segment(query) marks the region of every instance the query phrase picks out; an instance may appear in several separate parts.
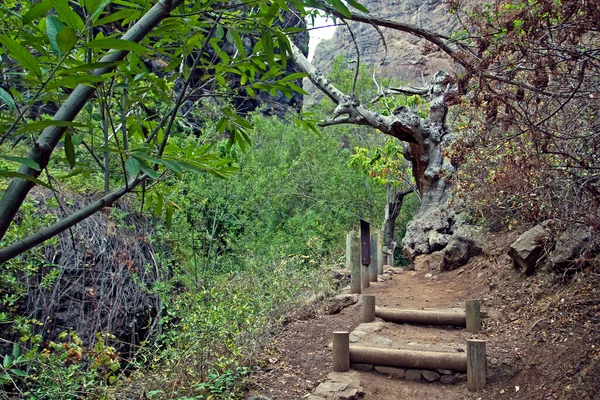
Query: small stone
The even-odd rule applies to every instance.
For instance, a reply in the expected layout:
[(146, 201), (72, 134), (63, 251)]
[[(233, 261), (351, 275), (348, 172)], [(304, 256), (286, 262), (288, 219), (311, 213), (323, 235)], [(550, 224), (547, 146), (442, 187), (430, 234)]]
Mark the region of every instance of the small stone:
[(421, 379), (421, 371), (417, 370), (409, 369), (405, 371), (405, 379), (413, 381), (420, 381)]
[(444, 384), (452, 384), (456, 383), (456, 378), (452, 375), (442, 375), (440, 379), (440, 382)]
[(453, 373), (453, 371), (446, 369), (439, 369), (437, 370), (440, 374), (445, 375), (452, 375)]
[(437, 373), (437, 372), (429, 370), (423, 370), (422, 369), (421, 374), (428, 382), (432, 382), (436, 381), (440, 379), (440, 374)]
[(350, 366), (351, 369), (358, 371), (365, 372), (372, 371), (374, 367), (372, 364), (367, 364), (351, 363)]
[(467, 374), (463, 373), (456, 373), (454, 376), (455, 380), (459, 381), (463, 381), (467, 379)]
[(380, 373), (382, 374), (389, 375), (395, 378), (404, 378), (405, 374), (405, 370), (403, 369), (391, 367), (379, 366), (375, 366), (375, 370)]
[(490, 360), (492, 365), (493, 363), (494, 365), (498, 363), (498, 359), (497, 358), (493, 358)]
[(389, 275), (382, 275), (378, 277), (378, 282), (383, 282), (391, 280), (393, 278)]
[(464, 269), (460, 269), (457, 273), (457, 276), (462, 274), (463, 272), (464, 274)]
[(425, 274), (425, 278), (431, 278), (434, 276), (430, 273), (426, 273), (428, 274)]

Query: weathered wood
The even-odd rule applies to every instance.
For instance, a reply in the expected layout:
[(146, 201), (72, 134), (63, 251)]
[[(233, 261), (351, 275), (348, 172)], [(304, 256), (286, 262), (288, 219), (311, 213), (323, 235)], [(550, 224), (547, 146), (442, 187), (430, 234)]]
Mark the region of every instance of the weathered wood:
[(333, 333), (333, 372), (345, 372), (349, 371), (350, 367), (349, 346), (349, 332), (345, 331), (337, 331)]
[(378, 230), (377, 233), (377, 274), (382, 276), (383, 272), (384, 261), (386, 261), (386, 255), (385, 255), (383, 250), (384, 246), (383, 239), (383, 234), (382, 230)]
[(377, 232), (370, 232), (370, 248), (371, 262), (369, 265), (369, 278), (370, 282), (377, 282), (378, 274), (378, 269), (377, 271), (378, 264), (378, 260), (381, 256), (377, 251)]
[(375, 309), (376, 297), (373, 295), (362, 295), (362, 322), (371, 322), (375, 321)]
[(478, 391), (483, 389), (486, 383), (487, 376), (486, 345), (486, 341), (482, 340), (469, 339), (467, 342), (467, 387), (469, 391)]
[(360, 250), (360, 237), (356, 231), (352, 231), (347, 234), (346, 249), (346, 266), (351, 272), (350, 293), (361, 293), (361, 273)]
[(401, 323), (405, 323), (443, 325), (447, 325), (466, 326), (466, 316), (464, 312), (460, 312), (437, 310), (408, 310), (385, 308), (376, 308), (375, 313), (376, 317), (382, 318), (386, 321)]
[(479, 332), (481, 329), (481, 324), (480, 301), (478, 300), (466, 300), (466, 331), (473, 333)]
[(350, 346), (350, 363), (369, 364), (402, 368), (429, 369), (446, 369), (458, 372), (467, 372), (467, 355), (463, 353), (435, 352), (406, 350), (383, 348), (356, 346)]
[(364, 264), (361, 268), (361, 286), (362, 290), (363, 290), (370, 287), (369, 270), (369, 266)]

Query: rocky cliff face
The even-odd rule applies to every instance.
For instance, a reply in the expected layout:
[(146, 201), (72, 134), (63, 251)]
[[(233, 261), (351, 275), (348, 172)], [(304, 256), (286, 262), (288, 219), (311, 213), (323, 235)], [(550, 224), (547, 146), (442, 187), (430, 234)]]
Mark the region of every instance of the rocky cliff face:
[[(382, 66), (380, 65), (386, 55), (384, 46), (379, 34), (372, 26), (360, 23), (350, 22), (350, 27), (355, 36), (361, 54), (361, 62), (376, 67), (376, 77), (381, 78), (391, 78), (419, 86), (438, 70), (450, 71), (454, 68), (452, 61), (441, 51), (410, 35), (385, 28), (382, 29), (388, 48), (388, 53)], [(459, 24), (448, 11), (442, 0), (362, 0), (361, 3), (374, 15), (426, 28), (432, 31), (449, 35)], [(347, 60), (356, 60), (356, 51), (347, 27), (341, 26), (336, 29), (333, 39), (322, 42), (317, 46), (313, 62), (316, 68), (325, 73), (330, 70), (333, 58), (338, 54), (343, 54)], [(313, 103), (321, 97), (316, 88), (309, 82), (304, 88), (311, 94), (306, 99), (307, 104)]]

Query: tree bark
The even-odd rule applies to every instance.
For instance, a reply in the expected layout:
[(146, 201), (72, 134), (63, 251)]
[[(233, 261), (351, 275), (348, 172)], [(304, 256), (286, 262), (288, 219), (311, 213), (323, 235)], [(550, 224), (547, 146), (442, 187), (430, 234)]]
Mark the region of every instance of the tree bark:
[(383, 226), (383, 232), (386, 249), (393, 258), (396, 247), (395, 240), (395, 224), (401, 210), (405, 196), (406, 196), (414, 191), (414, 189), (410, 189), (402, 191), (396, 191), (391, 184), (388, 184), (387, 191), (387, 201)]

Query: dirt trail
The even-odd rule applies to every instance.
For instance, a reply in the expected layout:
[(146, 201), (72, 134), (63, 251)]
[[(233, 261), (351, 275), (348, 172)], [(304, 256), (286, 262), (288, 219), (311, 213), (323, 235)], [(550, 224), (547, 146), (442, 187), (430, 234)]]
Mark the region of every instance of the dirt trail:
[[(265, 361), (267, 366), (254, 375), (253, 392), (267, 396), (274, 400), (299, 399), (311, 393), (332, 369), (332, 359), (330, 347), (332, 332), (336, 330), (352, 330), (360, 324), (360, 301), (335, 315), (320, 315), (310, 320), (292, 322), (278, 338), (276, 344), (277, 354)], [(374, 283), (362, 293), (376, 295), (378, 306), (418, 309), (439, 308), (463, 308), (465, 300), (473, 297), (482, 288), (474, 287), (460, 276), (460, 270), (432, 277), (425, 277), (425, 272), (406, 271), (392, 275), (392, 280)], [(403, 379), (394, 379), (374, 371), (359, 373), (360, 383), (365, 393), (364, 400), (414, 399), (474, 399), (478, 397), (468, 392), (464, 382), (451, 385), (413, 382)], [(430, 350), (464, 349), (467, 337), (474, 337), (463, 330), (425, 326), (387, 324), (377, 335), (393, 341), (394, 347)], [(484, 338), (486, 334), (479, 334), (477, 338)]]

